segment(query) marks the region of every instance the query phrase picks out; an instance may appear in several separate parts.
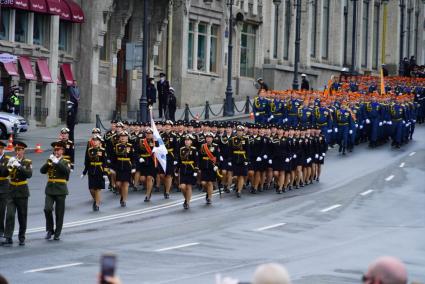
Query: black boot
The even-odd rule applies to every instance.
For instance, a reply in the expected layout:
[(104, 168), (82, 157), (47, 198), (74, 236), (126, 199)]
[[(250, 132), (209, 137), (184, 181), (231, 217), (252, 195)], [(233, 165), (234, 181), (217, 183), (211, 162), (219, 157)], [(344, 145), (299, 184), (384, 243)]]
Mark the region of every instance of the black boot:
[(2, 246), (9, 247), (13, 245), (13, 241), (12, 238), (4, 238), (6, 239), (2, 242), (1, 243)]

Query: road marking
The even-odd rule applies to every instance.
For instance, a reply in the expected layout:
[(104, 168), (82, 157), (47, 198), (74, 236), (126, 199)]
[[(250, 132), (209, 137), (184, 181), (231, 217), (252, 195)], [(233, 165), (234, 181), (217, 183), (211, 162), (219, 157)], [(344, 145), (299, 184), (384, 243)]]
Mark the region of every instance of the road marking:
[(394, 177), (394, 175), (391, 175), (386, 178), (385, 179), (387, 182), (392, 180)]
[(406, 165), (405, 164), (403, 161), (400, 165), (400, 168), (402, 168)]
[(55, 266), (48, 267), (36, 269), (25, 271), (24, 270), (24, 274), (29, 273), (41, 272), (46, 271), (59, 269), (64, 268), (76, 266), (82, 265), (84, 263), (70, 263), (72, 264), (67, 264), (63, 265)]
[(324, 213), (340, 207), (343, 205), (339, 204), (335, 204), (335, 205), (328, 207), (324, 209), (320, 210), (320, 212)]
[(259, 228), (254, 231), (262, 231), (275, 228), (278, 227), (286, 225), (286, 223), (278, 223), (276, 224), (264, 227)]
[(375, 190), (367, 190), (367, 191), (360, 193), (360, 195), (365, 196), (373, 192)]
[(412, 152), (408, 155), (411, 156), (412, 156), (416, 154), (416, 152)]
[[(180, 199), (175, 201), (159, 205), (153, 206), (149, 208), (145, 208), (116, 214), (95, 218), (77, 221), (66, 223), (62, 226), (65, 228), (70, 228), (75, 227), (114, 220), (118, 219), (135, 216), (149, 213), (161, 210), (179, 206), (183, 203), (184, 199)], [(26, 231), (27, 234), (32, 233), (45, 232), (45, 227), (39, 227), (37, 228), (33, 228)], [(192, 202), (200, 200), (205, 200), (205, 194), (199, 194), (192, 197)], [(219, 194), (217, 190), (211, 195), (215, 196)], [(18, 231), (15, 231), (14, 234), (18, 234)]]
[(192, 243), (184, 244), (180, 245), (171, 247), (163, 248), (155, 250), (155, 252), (161, 252), (171, 250), (183, 248), (199, 245), (199, 243), (195, 242), (196, 243)]

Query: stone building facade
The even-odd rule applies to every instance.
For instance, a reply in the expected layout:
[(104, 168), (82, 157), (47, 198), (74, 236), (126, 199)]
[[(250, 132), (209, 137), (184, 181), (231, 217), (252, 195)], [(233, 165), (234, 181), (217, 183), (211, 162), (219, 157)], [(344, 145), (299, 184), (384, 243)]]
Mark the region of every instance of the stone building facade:
[[(29, 5), (45, 3), (47, 9), (54, 9), (40, 13), (27, 8), (1, 6), (0, 52), (18, 56), (17, 75), (12, 75), (0, 64), (1, 79), (5, 91), (10, 84), (21, 84), (23, 92), (24, 116), (34, 125), (52, 126), (64, 119), (64, 105), (67, 99), (66, 87), (74, 76), (81, 90), (79, 121), (94, 121), (96, 113), (103, 119), (109, 119), (119, 113), (121, 117), (136, 118), (142, 91), (142, 81), (145, 77), (140, 70), (126, 70), (126, 43), (142, 44), (143, 38), (143, 10), (145, 1), (135, 0), (18, 0)], [(272, 89), (288, 89), (292, 86), (295, 51), (296, 0), (148, 0), (150, 5), (149, 13), (148, 55), (149, 75), (157, 79), (160, 72), (165, 72), (176, 92), (178, 104), (203, 105), (207, 100), (211, 103), (223, 103), (227, 82), (227, 51), (229, 29), (233, 30), (232, 83), (235, 100), (243, 100), (256, 94), (255, 80), (261, 76)], [(396, 74), (400, 56), (400, 30), (401, 10), (399, 4), (404, 1), (404, 57), (415, 55), (419, 64), (425, 64), (425, 4), (423, 0), (357, 0), (356, 49), (355, 70), (361, 73), (377, 73), (382, 62), (386, 63), (392, 73)], [(338, 74), (343, 67), (352, 65), (351, 55), (354, 0), (302, 0), (301, 14), (300, 73), (308, 74), (312, 88), (321, 88), (333, 74)], [(27, 58), (36, 77), (28, 79), (22, 66), (21, 57)], [(234, 2), (233, 9), (234, 26), (229, 27), (229, 2)], [(47, 62), (51, 80), (43, 80), (42, 73)], [(384, 5), (387, 5), (387, 21), (384, 20)], [(383, 42), (383, 29), (386, 21), (386, 38)], [(15, 31), (26, 25), (26, 33)], [(76, 14), (79, 6), (82, 15)], [(61, 12), (61, 4), (67, 4)], [(22, 23), (23, 13), (27, 19)], [(20, 24), (16, 23), (17, 14)]]

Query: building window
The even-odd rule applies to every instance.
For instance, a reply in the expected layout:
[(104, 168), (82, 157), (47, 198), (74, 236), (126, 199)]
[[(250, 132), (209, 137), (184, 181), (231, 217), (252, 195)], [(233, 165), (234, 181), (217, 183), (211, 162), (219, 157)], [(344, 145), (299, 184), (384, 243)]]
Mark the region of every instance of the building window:
[(10, 10), (8, 9), (1, 9), (0, 18), (0, 40), (9, 40), (9, 35), (10, 17)]
[(206, 71), (206, 64), (207, 36), (207, 24), (201, 22), (198, 26), (198, 40), (197, 61), (197, 70), (202, 71)]
[(15, 13), (15, 42), (25, 43), (27, 42), (28, 28), (28, 13), (20, 10), (16, 10)]
[[(112, 30), (111, 29), (109, 20), (107, 27), (108, 27), (107, 31), (108, 30), (103, 36), (103, 45), (100, 47), (99, 52), (99, 58), (101, 61), (105, 61), (109, 62), (110, 60), (110, 34), (108, 31)], [(156, 57), (158, 57), (157, 55)]]
[(209, 61), (210, 67), (210, 72), (217, 73), (217, 63), (218, 45), (219, 25), (212, 25), (211, 28), (210, 48), (210, 63)]
[(362, 50), (362, 65), (363, 67), (367, 67), (368, 50), (369, 42), (368, 37), (369, 29), (368, 25), (369, 21), (369, 1), (367, 0), (363, 2), (363, 14), (362, 33), (363, 38), (362, 43), (363, 41)]
[(379, 23), (380, 19), (380, 6), (381, 5), (377, 4), (374, 9), (373, 22), (373, 50), (373, 58), (372, 62), (373, 64), (372, 68), (374, 69), (378, 69), (379, 62), (379, 43), (380, 37), (379, 39), (380, 30), (379, 32), (380, 27)]
[(72, 31), (72, 23), (67, 21), (60, 21), (59, 30), (59, 50), (64, 51), (68, 53), (71, 53), (71, 49)]
[(194, 27), (195, 23), (194, 21), (190, 21), (189, 24), (189, 28), (188, 47), (188, 67), (186, 68), (190, 69), (193, 69), (193, 59), (194, 41)]
[(41, 14), (35, 13), (34, 15), (33, 36), (33, 44), (48, 47), (49, 43), (49, 16)]
[(322, 25), (322, 42), (321, 46), (322, 52), (322, 58), (324, 59), (328, 59), (329, 53), (329, 40), (330, 20), (330, 0), (323, 0), (322, 12), (323, 16)]
[(255, 56), (256, 40), (256, 29), (254, 25), (244, 23), (241, 34), (241, 48), (240, 71), (240, 76), (247, 77), (254, 77)]
[(291, 0), (286, 0), (285, 5), (285, 20), (284, 39), (284, 48), (285, 46), (284, 53), (284, 59), (287, 60), (289, 59), (290, 36), (291, 32), (291, 15), (292, 17), (291, 8)]
[(311, 42), (310, 53), (311, 57), (316, 57), (316, 53), (317, 31), (317, 0), (313, 0), (311, 5), (311, 20), (312, 18), (311, 25)]

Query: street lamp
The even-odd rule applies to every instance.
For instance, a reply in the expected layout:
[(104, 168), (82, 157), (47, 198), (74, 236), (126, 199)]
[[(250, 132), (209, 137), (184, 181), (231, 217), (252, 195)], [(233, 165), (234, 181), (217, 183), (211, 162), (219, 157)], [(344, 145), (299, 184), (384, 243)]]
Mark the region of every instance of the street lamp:
[(142, 79), (142, 96), (140, 100), (140, 120), (144, 123), (148, 122), (148, 117), (147, 96), (147, 82), (148, 66), (147, 62), (148, 50), (149, 46), (148, 45), (148, 35), (149, 31), (148, 14), (149, 5), (150, 0), (144, 1), (143, 20), (143, 47), (142, 70), (143, 74)]
[(278, 56), (278, 44), (279, 26), (279, 7), (282, 1), (280, 0), (273, 0), (273, 4), (275, 5), (275, 33), (274, 52), (274, 57), (277, 58)]
[(387, 6), (389, 2), (389, 0), (382, 0), (383, 7), (384, 7), (383, 21), (382, 40), (381, 60), (381, 64), (385, 64), (386, 50), (386, 40), (387, 22)]
[(233, 30), (233, 10), (234, 0), (227, 0), (227, 4), (229, 7), (229, 22), (228, 27), (229, 31), (228, 36), (229, 36), (228, 43), (228, 69), (227, 80), (228, 80), (225, 94), (226, 96), (224, 110), (224, 116), (234, 116), (233, 100), (232, 79), (232, 56), (233, 46), (232, 42)]
[(400, 76), (404, 75), (403, 55), (404, 53), (404, 12), (406, 7), (405, 2), (404, 0), (400, 0), (399, 4), (400, 10), (400, 53), (399, 58), (400, 56), (399, 67), (399, 74)]
[(356, 60), (356, 37), (357, 17), (357, 0), (352, 0), (353, 4), (353, 23), (352, 42), (352, 62), (350, 70), (351, 75), (354, 75), (356, 67), (355, 68)]
[(296, 31), (295, 48), (295, 52), (294, 73), (294, 77), (292, 87), (293, 90), (298, 90), (299, 86), (298, 79), (298, 67), (300, 59), (300, 44), (301, 38), (300, 40), (301, 20), (301, 0), (297, 0), (296, 9)]

